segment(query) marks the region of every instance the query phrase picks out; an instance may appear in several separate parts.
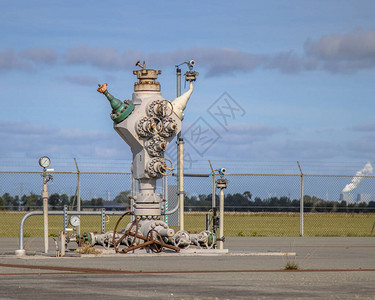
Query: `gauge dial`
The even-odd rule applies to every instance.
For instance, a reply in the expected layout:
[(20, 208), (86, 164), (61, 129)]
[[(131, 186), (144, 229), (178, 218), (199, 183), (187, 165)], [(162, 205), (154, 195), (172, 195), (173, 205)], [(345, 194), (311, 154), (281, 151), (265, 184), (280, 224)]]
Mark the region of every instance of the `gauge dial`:
[(76, 227), (80, 225), (80, 217), (76, 215), (73, 215), (71, 216), (69, 221), (72, 226)]
[(49, 157), (45, 156), (44, 156), (39, 159), (39, 163), (41, 167), (46, 168), (50, 165), (50, 161)]

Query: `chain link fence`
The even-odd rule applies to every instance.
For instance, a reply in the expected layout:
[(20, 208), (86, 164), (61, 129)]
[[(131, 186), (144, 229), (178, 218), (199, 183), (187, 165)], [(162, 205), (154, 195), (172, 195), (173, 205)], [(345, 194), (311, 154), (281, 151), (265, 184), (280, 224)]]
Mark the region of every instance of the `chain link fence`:
[[(323, 175), (291, 174), (229, 174), (224, 177), (230, 181), (225, 191), (225, 213), (224, 224), (225, 236), (370, 236), (375, 234), (375, 200), (374, 196), (375, 176)], [(81, 198), (83, 210), (126, 210), (132, 208), (128, 198), (131, 191), (131, 174), (124, 172), (52, 172), (54, 180), (48, 184), (50, 210), (62, 210), (64, 204), (72, 210), (77, 209), (77, 198)], [(21, 218), (29, 210), (42, 210), (42, 201), (41, 197), (42, 181), (41, 172), (1, 171), (0, 176), (0, 237), (17, 237)], [(199, 232), (206, 229), (206, 215), (212, 211), (212, 176), (208, 174), (201, 177), (184, 177), (185, 201), (185, 230), (192, 232)], [(32, 216), (25, 224), (25, 236), (42, 236), (43, 232), (42, 216)], [(101, 230), (100, 216), (81, 216), (81, 232)], [(49, 219), (49, 235), (57, 235), (63, 229), (63, 217), (52, 215)], [(176, 195), (176, 176), (169, 176), (167, 182), (169, 193), (169, 210), (173, 209), (172, 200)], [(106, 219), (106, 230), (112, 230), (118, 217), (114, 216)], [(170, 225), (177, 230), (178, 221), (169, 216)], [(162, 180), (158, 180), (157, 192), (163, 193)], [(219, 190), (216, 189), (216, 206), (219, 206)]]

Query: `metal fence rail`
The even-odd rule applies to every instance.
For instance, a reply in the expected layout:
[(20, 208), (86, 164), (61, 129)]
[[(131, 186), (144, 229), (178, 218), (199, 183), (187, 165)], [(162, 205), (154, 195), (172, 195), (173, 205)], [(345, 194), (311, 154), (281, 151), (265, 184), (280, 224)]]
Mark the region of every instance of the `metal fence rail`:
[[(225, 176), (229, 181), (228, 187), (225, 191), (225, 236), (367, 236), (374, 235), (375, 219), (375, 176), (329, 175), (301, 174), (245, 174), (233, 173)], [(130, 203), (121, 203), (120, 208), (112, 201), (121, 199), (122, 192), (131, 191), (131, 174), (127, 172), (51, 172), (54, 178), (53, 184), (48, 184), (49, 196), (54, 197), (50, 203), (50, 210), (61, 210), (65, 204), (72, 210), (77, 206), (77, 190), (79, 190), (84, 210), (116, 209), (125, 209)], [(9, 236), (18, 236), (18, 227), (23, 215), (28, 211), (41, 209), (40, 194), (42, 185), (41, 172), (0, 171), (0, 237)], [(199, 232), (205, 229), (205, 214), (210, 211), (212, 188), (212, 177), (184, 177), (185, 195), (185, 229), (191, 232)], [(100, 231), (100, 219), (88, 216), (82, 223), (84, 229)], [(36, 216), (34, 221), (25, 227), (25, 236), (37, 236), (41, 221)], [(51, 218), (50, 235), (58, 234), (62, 220)], [(168, 190), (172, 191), (177, 184), (175, 176), (168, 176)], [(349, 191), (343, 192), (344, 188), (356, 178), (356, 187)], [(157, 191), (161, 193), (167, 189), (161, 185), (163, 180), (159, 180)], [(177, 196), (174, 192), (168, 192), (169, 200)], [(111, 219), (108, 223), (107, 229), (116, 221)]]

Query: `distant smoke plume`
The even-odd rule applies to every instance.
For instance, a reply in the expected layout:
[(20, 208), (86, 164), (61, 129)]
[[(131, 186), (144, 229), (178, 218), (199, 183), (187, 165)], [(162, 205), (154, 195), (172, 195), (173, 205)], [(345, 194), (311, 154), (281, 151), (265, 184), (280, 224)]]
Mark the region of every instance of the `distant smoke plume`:
[(358, 177), (372, 174), (373, 172), (373, 168), (370, 162), (367, 162), (363, 169), (359, 171), (357, 171), (356, 176), (354, 176), (351, 182), (352, 183), (347, 184), (343, 190), (342, 192), (349, 192), (353, 190), (358, 187), (359, 183), (362, 181), (363, 177)]

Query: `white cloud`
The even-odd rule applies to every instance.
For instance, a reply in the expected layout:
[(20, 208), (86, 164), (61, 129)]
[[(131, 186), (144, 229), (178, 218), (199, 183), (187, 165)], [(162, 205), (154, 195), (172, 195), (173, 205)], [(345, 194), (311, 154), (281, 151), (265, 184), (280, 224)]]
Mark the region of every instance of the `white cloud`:
[(63, 64), (72, 65), (90, 65), (105, 70), (114, 70), (133, 69), (136, 60), (144, 60), (150, 65), (157, 67), (174, 65), (188, 59), (195, 59), (201, 68), (205, 68), (205, 76), (220, 76), (226, 74), (232, 74), (240, 72), (251, 72), (259, 68), (273, 69), (286, 73), (298, 73), (304, 71), (319, 70), (346, 73), (375, 67), (375, 29), (366, 31), (358, 30), (344, 34), (333, 34), (324, 36), (315, 41), (308, 38), (303, 47), (304, 53), (300, 55), (295, 51), (268, 53), (252, 53), (230, 48), (198, 48), (179, 49), (163, 52), (148, 52), (132, 49), (128, 49), (122, 52), (115, 48), (109, 47), (95, 48), (84, 45), (74, 47), (69, 49), (63, 54), (59, 54), (53, 49), (44, 47), (27, 49), (18, 53), (11, 49), (0, 51), (0, 69), (7, 70), (15, 69), (22, 70), (31, 69), (39, 64), (49, 64), (56, 63), (61, 56)]
[(5, 49), (7, 50), (0, 50), (0, 70), (10, 70), (14, 69), (19, 70), (29, 70), (32, 68), (31, 64), (20, 57), (14, 50), (10, 49)]
[[(68, 157), (71, 156), (75, 157), (77, 156), (95, 158), (104, 157), (110, 152), (113, 159), (116, 155), (120, 158), (124, 153), (124, 144), (114, 131), (113, 133), (98, 131), (86, 131), (79, 129), (66, 129), (52, 128), (48, 126), (43, 126), (22, 122), (16, 122), (0, 121), (0, 138), (3, 142), (0, 148), (0, 155), (4, 157), (21, 156), (32, 157), (48, 153), (52, 153), (56, 156)], [(127, 154), (131, 150), (125, 150)]]
[(366, 124), (362, 124), (350, 127), (349, 129), (354, 131), (367, 132), (375, 132), (375, 123), (370, 123)]
[(63, 80), (69, 83), (75, 84), (78, 85), (92, 86), (98, 83), (98, 79), (95, 77), (88, 75), (79, 75), (73, 76), (70, 75), (62, 77)]
[(358, 30), (345, 34), (335, 34), (323, 36), (320, 40), (317, 41), (307, 40), (304, 47), (307, 54), (325, 60), (345, 60), (352, 61), (366, 59), (370, 58), (375, 60), (375, 29), (366, 31)]
[(342, 73), (354, 72), (363, 69), (369, 69), (375, 67), (375, 28), (367, 31), (358, 30), (344, 34), (334, 34), (324, 36), (316, 42), (309, 39), (305, 42), (304, 48), (307, 56), (317, 59), (320, 63), (321, 69), (327, 70), (331, 72), (344, 72)]
[(40, 47), (42, 48), (31, 48), (20, 52), (19, 55), (21, 57), (30, 60), (35, 63), (37, 63), (52, 64), (56, 62), (58, 58), (58, 53), (54, 50), (50, 48), (44, 47)]

